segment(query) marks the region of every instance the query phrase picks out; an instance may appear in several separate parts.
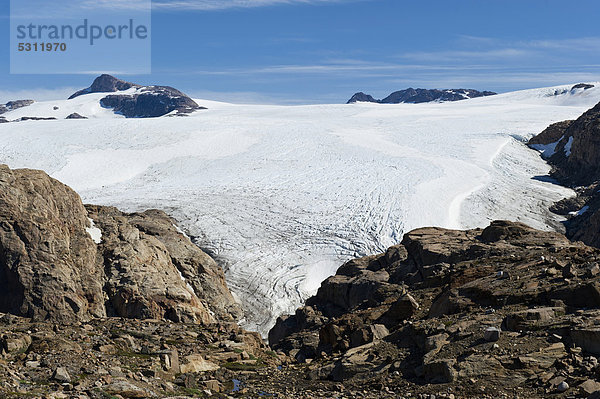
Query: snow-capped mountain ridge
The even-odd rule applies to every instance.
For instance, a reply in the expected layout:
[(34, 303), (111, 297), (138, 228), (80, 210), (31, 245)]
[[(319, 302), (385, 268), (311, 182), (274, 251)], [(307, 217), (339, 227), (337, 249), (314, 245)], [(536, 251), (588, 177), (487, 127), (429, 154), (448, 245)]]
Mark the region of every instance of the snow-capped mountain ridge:
[[(492, 219), (517, 219), (538, 228), (552, 229), (558, 221), (547, 210), (549, 205), (573, 192), (532, 177), (548, 174), (549, 168), (536, 153), (512, 137), (530, 138), (553, 122), (575, 118), (600, 100), (599, 87), (571, 93), (572, 84), (444, 103), (402, 104), (381, 106), (377, 104), (286, 106), (238, 105), (195, 100), (209, 109), (183, 118), (125, 119), (98, 105), (105, 93), (91, 93), (69, 100), (41, 102), (4, 114), (9, 121), (25, 116), (56, 116), (58, 120), (0, 124), (0, 161), (12, 167), (41, 168), (78, 191), (87, 202), (118, 206), (129, 211), (158, 207), (175, 216), (191, 237), (224, 262), (228, 283), (246, 309), (246, 326), (266, 332), (278, 314), (293, 311), (306, 297), (314, 293), (320, 282), (349, 258), (378, 252), (397, 242), (405, 231), (421, 226), (466, 227), (485, 226)], [(60, 120), (74, 112), (91, 118), (86, 120)], [(563, 94), (549, 95), (557, 90), (568, 90)]]

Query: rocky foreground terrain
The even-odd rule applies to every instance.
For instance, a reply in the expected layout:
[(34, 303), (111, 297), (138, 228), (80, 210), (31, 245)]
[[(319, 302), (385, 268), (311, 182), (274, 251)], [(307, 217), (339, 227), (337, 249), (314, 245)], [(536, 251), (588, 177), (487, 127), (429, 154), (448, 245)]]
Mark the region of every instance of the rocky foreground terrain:
[(269, 341), (273, 349), (284, 352), (300, 363), (307, 362), (307, 378), (317, 380), (347, 381), (375, 390), (392, 390), (388, 397), (409, 397), (426, 393), (438, 397), (586, 397), (600, 394), (598, 359), (600, 352), (600, 265), (600, 250), (570, 241), (560, 234), (536, 231), (522, 224), (499, 221), (482, 230), (457, 231), (434, 228), (419, 229), (406, 234), (401, 244), (390, 248), (386, 253), (351, 261), (342, 266), (295, 315), (280, 318), (269, 334)]
[(164, 212), (153, 210), (129, 215), (111, 207), (84, 205), (74, 191), (40, 171), (0, 169), (0, 398), (181, 398), (228, 397), (335, 398), (473, 398), (600, 397), (600, 250), (556, 233), (538, 231), (518, 223), (495, 221), (488, 228), (462, 231), (426, 227), (407, 233), (401, 243), (380, 254), (346, 262), (294, 315), (281, 317), (269, 335), (269, 347), (257, 333), (245, 331), (236, 324), (242, 312), (226, 286), (221, 268), (182, 233)]

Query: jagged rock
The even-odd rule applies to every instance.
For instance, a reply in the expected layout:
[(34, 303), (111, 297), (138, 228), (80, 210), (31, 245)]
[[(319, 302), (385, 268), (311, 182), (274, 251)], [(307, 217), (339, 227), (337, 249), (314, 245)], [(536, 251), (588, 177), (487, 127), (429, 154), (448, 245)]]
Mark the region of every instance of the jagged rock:
[(389, 310), (385, 313), (384, 317), (397, 321), (397, 322), (408, 319), (414, 315), (419, 308), (419, 306), (415, 299), (408, 293), (401, 297), (394, 303), (392, 305)]
[(347, 104), (361, 101), (366, 102), (372, 102), (384, 104), (415, 103), (420, 103), (438, 101), (457, 101), (466, 99), (493, 95), (498, 94), (490, 91), (485, 91), (481, 92), (473, 89), (443, 89), (445, 90), (432, 89), (408, 88), (408, 89), (397, 91), (392, 93), (387, 97), (381, 100), (376, 100), (371, 96), (361, 92), (354, 94)]
[(492, 327), (488, 327), (484, 332), (484, 339), (489, 342), (494, 342), (499, 340), (500, 338), (500, 331), (498, 328)]
[(130, 95), (109, 95), (100, 100), (100, 104), (104, 107), (113, 109), (115, 113), (131, 118), (144, 118), (157, 117), (165, 115), (175, 111), (177, 115), (185, 115), (197, 110), (206, 108), (198, 106), (198, 104), (181, 92), (171, 87), (153, 86), (149, 86), (139, 90), (141, 92)]
[(0, 351), (5, 351), (3, 352), (10, 353), (23, 352), (27, 350), (30, 346), (32, 342), (32, 338), (28, 335), (20, 334), (12, 334), (1, 337), (0, 342)]
[(71, 378), (66, 368), (64, 367), (57, 367), (53, 373), (52, 378), (54, 380), (61, 383), (69, 383), (71, 382)]
[(562, 311), (564, 314), (564, 309), (557, 309), (549, 307), (540, 308), (521, 311), (510, 314), (505, 319), (505, 326), (510, 331), (532, 330), (540, 328), (544, 325), (549, 323), (554, 319), (556, 311)]
[(600, 355), (600, 328), (577, 328), (570, 332), (571, 339), (577, 346), (582, 348), (588, 352), (596, 355)]
[[(210, 313), (215, 314), (220, 320), (233, 320), (241, 315), (240, 307), (233, 298), (226, 285), (223, 272), (213, 260), (196, 246), (175, 227), (174, 221), (161, 211), (151, 210), (141, 213), (125, 214), (114, 208), (87, 205), (88, 213), (102, 232), (102, 243), (98, 246), (103, 255), (107, 281), (105, 288), (108, 292), (114, 314), (137, 318), (166, 318), (176, 321), (200, 321), (207, 323), (214, 320)], [(144, 268), (139, 269), (139, 260), (143, 260)]]

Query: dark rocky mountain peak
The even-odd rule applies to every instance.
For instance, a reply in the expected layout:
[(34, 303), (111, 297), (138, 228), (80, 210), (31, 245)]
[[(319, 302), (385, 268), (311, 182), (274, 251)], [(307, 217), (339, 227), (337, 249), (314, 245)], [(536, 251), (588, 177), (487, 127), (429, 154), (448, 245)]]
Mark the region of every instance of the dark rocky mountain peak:
[(350, 103), (363, 102), (379, 102), (370, 95), (368, 95), (362, 92), (357, 92), (359, 93), (355, 93), (347, 103), (350, 104)]
[(347, 103), (364, 102), (373, 102), (383, 104), (414, 103), (420, 103), (438, 101), (457, 101), (472, 98), (494, 95), (498, 93), (487, 91), (480, 91), (472, 89), (446, 89), (442, 90), (436, 89), (407, 88), (393, 93), (381, 100), (376, 100), (371, 96), (361, 92), (355, 94)]
[(66, 119), (88, 119), (88, 118), (77, 113), (72, 113), (65, 118)]
[(174, 112), (176, 116), (186, 115), (196, 110), (205, 109), (204, 107), (200, 107), (195, 101), (177, 89), (167, 86), (144, 86), (118, 79), (110, 75), (104, 74), (95, 79), (91, 86), (87, 88), (74, 93), (69, 99), (92, 93), (116, 93), (133, 88), (137, 89), (135, 93), (129, 94), (112, 94), (105, 97), (100, 100), (100, 104), (104, 107), (113, 109), (115, 113), (122, 115), (129, 118), (140, 118), (159, 117)]
[(69, 97), (69, 99), (72, 99), (82, 95), (93, 93), (113, 92), (126, 90), (135, 87), (140, 87), (142, 86), (133, 83), (124, 81), (110, 75), (106, 74), (102, 74), (94, 80), (91, 86), (85, 89), (80, 90)]

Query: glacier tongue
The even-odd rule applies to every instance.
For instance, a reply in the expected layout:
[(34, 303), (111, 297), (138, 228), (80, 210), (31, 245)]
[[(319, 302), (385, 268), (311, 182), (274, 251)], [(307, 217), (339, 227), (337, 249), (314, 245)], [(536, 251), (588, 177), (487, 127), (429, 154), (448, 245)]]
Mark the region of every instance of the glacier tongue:
[[(492, 219), (521, 220), (537, 228), (551, 229), (558, 227), (558, 219), (546, 210), (551, 203), (573, 192), (534, 177), (547, 174), (549, 167), (533, 152), (512, 137), (528, 137), (543, 130), (551, 122), (574, 118), (600, 100), (600, 90), (593, 88), (579, 95), (548, 96), (555, 88), (518, 92), (451, 103), (382, 105), (374, 104), (295, 106), (287, 107), (196, 102), (210, 109), (186, 118), (130, 119), (110, 118), (98, 111), (102, 118), (77, 121), (47, 121), (0, 124), (0, 161), (12, 167), (42, 168), (79, 192), (86, 202), (113, 205), (129, 211), (160, 207), (175, 217), (190, 236), (224, 265), (229, 285), (246, 310), (245, 326), (265, 333), (279, 314), (292, 312), (306, 297), (314, 293), (321, 282), (349, 258), (380, 252), (401, 240), (404, 231), (428, 225), (458, 228), (484, 226)], [(39, 103), (29, 113), (57, 103), (63, 113), (71, 112), (70, 104), (77, 104), (77, 110), (94, 108), (83, 103), (83, 95), (76, 103), (60, 102)]]

